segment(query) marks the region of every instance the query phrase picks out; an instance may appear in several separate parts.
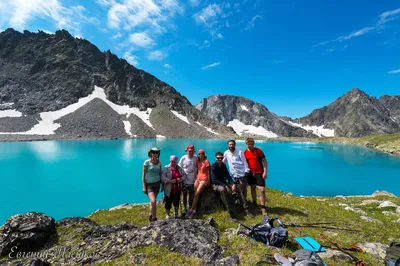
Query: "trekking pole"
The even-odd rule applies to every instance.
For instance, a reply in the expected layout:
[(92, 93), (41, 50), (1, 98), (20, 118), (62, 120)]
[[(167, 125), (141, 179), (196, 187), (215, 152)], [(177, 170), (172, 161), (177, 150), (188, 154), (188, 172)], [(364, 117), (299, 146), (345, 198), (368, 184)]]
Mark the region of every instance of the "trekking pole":
[(325, 224), (329, 224), (327, 223), (319, 223), (301, 224), (297, 224), (291, 223), (289, 224), (284, 224), (285, 227), (303, 227), (320, 228), (325, 229), (340, 230), (354, 232), (360, 232), (360, 230), (353, 229), (347, 228), (336, 227), (330, 226), (322, 226)]
[(333, 245), (339, 249), (341, 251), (349, 256), (355, 262), (354, 265), (357, 266), (367, 266), (367, 264), (351, 254), (342, 249), (338, 244), (334, 242), (326, 236), (323, 234), (321, 234), (322, 237), (327, 240)]

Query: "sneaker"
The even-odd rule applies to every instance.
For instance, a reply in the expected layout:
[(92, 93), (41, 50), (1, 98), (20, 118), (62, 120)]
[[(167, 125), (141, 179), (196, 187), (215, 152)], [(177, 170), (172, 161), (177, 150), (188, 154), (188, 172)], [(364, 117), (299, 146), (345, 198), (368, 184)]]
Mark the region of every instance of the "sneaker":
[(152, 215), (149, 215), (149, 222), (153, 221), (152, 220)]
[(166, 215), (165, 219), (168, 220), (170, 219), (170, 216), (168, 215)]
[(190, 212), (190, 213), (188, 217), (190, 219), (191, 219), (195, 216), (196, 212), (195, 210), (192, 210), (188, 212)]
[(245, 213), (248, 217), (253, 218), (254, 218), (254, 216), (249, 210), (245, 210)]

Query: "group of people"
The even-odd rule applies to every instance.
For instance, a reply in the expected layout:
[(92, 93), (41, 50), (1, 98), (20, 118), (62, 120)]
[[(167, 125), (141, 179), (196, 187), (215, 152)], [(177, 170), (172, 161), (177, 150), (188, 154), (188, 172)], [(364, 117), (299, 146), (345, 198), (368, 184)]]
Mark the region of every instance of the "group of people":
[(164, 191), (164, 202), (166, 213), (166, 219), (170, 219), (172, 204), (174, 207), (174, 217), (179, 218), (179, 208), (182, 193), (183, 208), (181, 212), (182, 217), (193, 218), (196, 214), (196, 210), (199, 197), (207, 186), (212, 185), (212, 189), (220, 195), (221, 199), (231, 218), (235, 220), (235, 216), (231, 208), (231, 200), (233, 192), (241, 203), (245, 214), (250, 217), (255, 217), (249, 210), (247, 200), (247, 186), (251, 186), (251, 193), (253, 204), (257, 204), (256, 187), (260, 194), (260, 203), (263, 216), (267, 214), (265, 204), (265, 181), (267, 178), (267, 160), (262, 150), (254, 146), (255, 142), (253, 138), (247, 138), (246, 141), (247, 148), (245, 152), (237, 149), (235, 140), (228, 140), (228, 150), (223, 153), (218, 151), (215, 155), (215, 162), (211, 165), (203, 149), (199, 150), (196, 157), (194, 144), (186, 147), (186, 155), (182, 156), (178, 162), (178, 157), (175, 155), (170, 156), (169, 164), (162, 168), (162, 164), (159, 159), (160, 155), (160, 149), (156, 148), (150, 149), (148, 153), (149, 159), (144, 162), (142, 175), (143, 191), (150, 198), (150, 208), (149, 221), (157, 221), (156, 208), (156, 198), (161, 189)]

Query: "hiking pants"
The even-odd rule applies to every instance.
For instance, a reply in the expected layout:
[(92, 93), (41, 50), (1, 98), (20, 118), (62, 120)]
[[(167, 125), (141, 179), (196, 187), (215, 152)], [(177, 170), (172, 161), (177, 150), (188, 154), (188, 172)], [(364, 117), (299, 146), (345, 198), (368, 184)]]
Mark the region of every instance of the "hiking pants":
[(230, 198), (229, 200), (230, 193), (226, 190), (224, 186), (217, 185), (213, 185), (212, 187), (214, 191), (214, 192), (218, 192), (220, 195), (221, 201), (222, 199), (223, 204), (228, 212), (230, 211)]
[(241, 186), (241, 184), (245, 184), (246, 185), (247, 183), (244, 176), (240, 178), (234, 178), (236, 186), (236, 192), (241, 203), (244, 209), (244, 210), (248, 210), (248, 206), (246, 198), (244, 196)]
[(171, 190), (170, 196), (165, 196), (165, 209), (170, 210), (172, 206), (173, 203), (174, 207), (178, 207), (180, 202), (180, 199), (181, 191), (176, 192), (172, 192)]

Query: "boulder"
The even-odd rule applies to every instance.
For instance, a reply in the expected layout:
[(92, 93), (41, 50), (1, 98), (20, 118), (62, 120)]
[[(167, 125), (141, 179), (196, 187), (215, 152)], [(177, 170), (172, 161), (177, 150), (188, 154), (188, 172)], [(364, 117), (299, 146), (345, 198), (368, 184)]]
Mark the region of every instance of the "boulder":
[(383, 222), (379, 220), (377, 220), (367, 216), (360, 216), (361, 219), (369, 222), (378, 223), (383, 224)]
[(200, 195), (197, 208), (197, 213), (200, 214), (210, 213), (213, 212), (219, 208), (223, 208), (223, 204), (221, 199), (220, 198), (219, 194), (218, 194), (212, 190), (211, 186), (209, 186), (204, 189), (204, 190), (202, 194)]
[(29, 213), (16, 215), (9, 218), (1, 229), (0, 240), (0, 257), (9, 254), (12, 248), (16, 247), (15, 249), (19, 251), (29, 251), (41, 248), (43, 245), (55, 231), (55, 223), (54, 219), (42, 213), (32, 212)]

